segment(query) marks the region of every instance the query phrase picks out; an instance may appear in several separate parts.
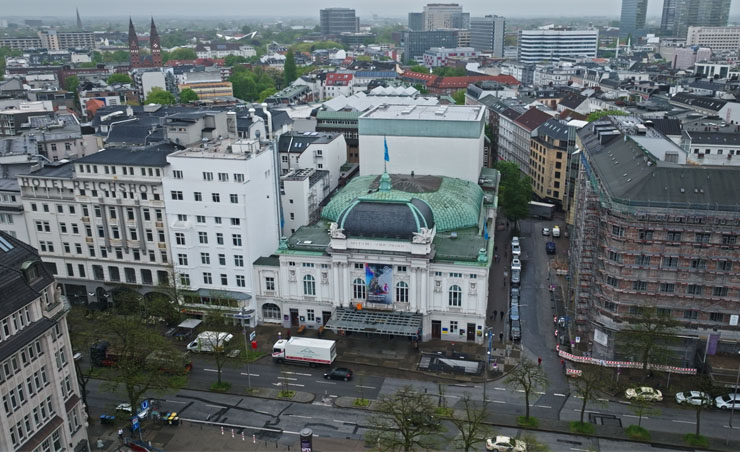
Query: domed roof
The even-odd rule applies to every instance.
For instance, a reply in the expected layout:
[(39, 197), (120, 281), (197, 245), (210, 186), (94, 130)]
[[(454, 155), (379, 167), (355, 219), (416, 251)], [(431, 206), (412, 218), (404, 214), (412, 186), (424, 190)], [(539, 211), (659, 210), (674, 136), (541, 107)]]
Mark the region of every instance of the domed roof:
[(350, 205), (342, 212), (337, 220), (338, 225), (348, 237), (368, 237), (377, 238), (412, 239), (414, 233), (421, 232), (421, 228), (433, 229), (434, 225), (434, 218), (430, 206), (424, 201), (414, 198), (409, 201), (397, 201), (364, 199), (360, 198)]
[[(381, 176), (375, 175), (356, 177), (334, 195), (322, 212), (322, 217), (327, 220), (336, 222), (343, 228), (339, 219), (352, 205), (374, 201), (374, 204), (409, 204), (419, 210), (424, 218), (433, 220), (437, 233), (479, 226), (483, 197), (483, 190), (475, 183), (459, 179), (435, 176), (390, 175), (391, 185), (390, 190), (379, 190)], [(370, 223), (378, 223), (364, 228), (370, 229), (381, 228), (386, 217), (369, 216), (365, 219)], [(381, 212), (389, 212), (392, 208), (387, 206), (381, 207), (375, 205), (371, 207), (362, 206), (362, 209), (376, 209), (379, 216)], [(431, 211), (430, 215), (425, 214), (421, 203)]]

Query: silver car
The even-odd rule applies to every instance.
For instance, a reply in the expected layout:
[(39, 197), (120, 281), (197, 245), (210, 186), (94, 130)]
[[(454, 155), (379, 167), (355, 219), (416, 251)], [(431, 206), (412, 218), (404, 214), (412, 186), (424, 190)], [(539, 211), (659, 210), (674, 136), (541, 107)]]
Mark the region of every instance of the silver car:
[(720, 396), (715, 399), (715, 407), (722, 409), (732, 409), (734, 404), (734, 409), (740, 409), (740, 394), (735, 393), (731, 393), (724, 396)]

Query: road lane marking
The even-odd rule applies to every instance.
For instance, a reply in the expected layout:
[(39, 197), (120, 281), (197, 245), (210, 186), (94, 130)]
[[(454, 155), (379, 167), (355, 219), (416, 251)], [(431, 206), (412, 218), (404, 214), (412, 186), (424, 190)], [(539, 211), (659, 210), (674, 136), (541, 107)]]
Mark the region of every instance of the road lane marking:
[(535, 394), (539, 395), (543, 395), (546, 393), (544, 392), (535, 392)]
[(609, 399), (606, 399), (600, 398), (598, 399), (597, 400), (597, 401), (604, 402), (609, 402)]
[(220, 408), (225, 408), (224, 406), (220, 405), (216, 405), (206, 404), (207, 407)]
[(308, 377), (312, 376), (312, 374), (304, 373), (300, 373), (296, 372), (295, 375), (306, 376), (310, 376)]
[(535, 407), (547, 409), (551, 409), (553, 407), (549, 406), (537, 405), (532, 405)]
[(731, 427), (728, 425), (722, 426), (725, 428), (740, 429), (740, 426), (735, 426)]
[(214, 369), (209, 369), (205, 368), (202, 370), (209, 372), (218, 372), (218, 370)]
[(491, 400), (489, 400), (490, 402), (502, 404), (506, 404), (508, 402), (503, 401)]
[(676, 420), (672, 420), (672, 422), (681, 423), (690, 424), (695, 425), (697, 423), (694, 421), (690, 421)]
[(318, 380), (314, 381), (317, 383), (326, 384), (337, 384), (336, 382), (326, 381)]
[(522, 389), (517, 389), (516, 392), (524, 393), (526, 391)]
[(369, 386), (357, 385), (355, 386), (358, 388), (375, 389), (377, 388), (375, 387)]
[(300, 418), (307, 419), (311, 419), (314, 417), (301, 415), (293, 414), (288, 414), (288, 416)]
[(241, 375), (246, 376), (252, 376), (257, 377), (261, 376), (259, 374), (247, 373), (241, 373)]
[(506, 391), (506, 388), (503, 388), (495, 387), (492, 389), (502, 391)]
[[(626, 414), (624, 414), (621, 416), (635, 418), (639, 418), (639, 416)], [(650, 418), (646, 416), (642, 416), (642, 419), (648, 419)]]
[[(284, 433), (291, 434), (300, 435), (300, 432), (279, 429), (273, 428), (261, 427), (245, 425), (233, 424), (218, 422), (209, 421), (205, 421), (197, 419), (187, 418), (181, 418), (179, 420), (194, 423), (237, 428), (248, 429), (263, 431), (267, 431), (277, 433)], [(313, 437), (320, 436), (314, 433)]]
[(177, 401), (173, 400), (167, 400), (166, 398), (165, 402), (169, 403), (182, 404), (186, 404), (190, 402)]
[[(585, 410), (584, 413), (590, 413), (597, 414), (601, 414), (601, 413), (597, 411)], [(579, 409), (573, 409), (573, 411), (578, 412), (582, 411)]]
[(293, 381), (297, 381), (297, 378), (288, 377), (284, 377), (278, 376), (277, 379), (288, 380)]
[(336, 395), (329, 395), (329, 397), (337, 398), (340, 396)]
[(288, 386), (305, 387), (304, 386), (303, 384), (288, 383)]
[(552, 394), (555, 396), (562, 397), (566, 397), (566, 394), (556, 393)]

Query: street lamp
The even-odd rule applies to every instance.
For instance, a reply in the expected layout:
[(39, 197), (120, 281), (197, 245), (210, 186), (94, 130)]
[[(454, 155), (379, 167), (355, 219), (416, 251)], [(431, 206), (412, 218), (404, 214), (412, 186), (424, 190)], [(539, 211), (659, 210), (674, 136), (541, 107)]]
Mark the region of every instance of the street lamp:
[[(738, 400), (737, 398), (738, 392), (738, 385), (740, 382), (740, 362), (738, 365), (738, 370), (736, 378), (736, 382), (734, 388), (733, 397), (730, 415), (729, 420), (729, 427), (727, 436), (726, 440), (726, 444), (730, 443), (729, 442), (729, 438), (730, 434), (733, 429), (732, 423), (734, 412), (735, 406)], [(737, 353), (740, 355), (740, 352)]]
[(491, 356), (492, 350), (493, 337), (494, 331), (492, 327), (488, 327), (487, 330), (488, 345), (484, 373), (483, 396), (484, 407), (486, 403), (486, 392), (488, 376), (488, 369), (490, 365)]

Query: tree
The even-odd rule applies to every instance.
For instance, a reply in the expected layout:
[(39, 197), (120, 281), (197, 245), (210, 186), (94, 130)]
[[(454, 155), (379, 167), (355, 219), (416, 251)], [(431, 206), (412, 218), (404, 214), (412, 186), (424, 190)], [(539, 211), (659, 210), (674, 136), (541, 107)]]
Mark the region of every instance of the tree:
[(408, 68), (409, 71), (413, 72), (426, 74), (430, 73), (430, 69), (425, 66), (416, 64)]
[(452, 97), (457, 105), (465, 105), (465, 96), (466, 90), (462, 89), (457, 91), (452, 94)]
[(599, 111), (591, 113), (587, 116), (587, 121), (590, 122), (596, 121), (604, 117), (609, 116), (625, 116), (629, 114), (619, 110), (606, 110), (604, 111)]
[(128, 74), (122, 73), (115, 73), (108, 77), (107, 82), (107, 83), (111, 85), (116, 84), (131, 84), (132, 80)]
[(248, 59), (244, 57), (239, 55), (227, 55), (224, 59), (224, 64), (229, 67), (231, 67), (237, 64), (246, 63)]
[(487, 404), (484, 402), (479, 406), (471, 399), (470, 394), (465, 393), (461, 400), (462, 410), (455, 410), (449, 420), (460, 433), (460, 437), (456, 442), (456, 447), (467, 452), (475, 448), (476, 445), (484, 442), (489, 437), (493, 435), (493, 430), (485, 422)]
[(467, 72), (465, 68), (457, 67), (438, 66), (433, 69), (433, 74), (444, 77), (455, 76), (466, 76)]
[[(74, 350), (89, 350), (92, 345), (97, 341), (97, 337), (82, 329), (77, 327), (85, 321), (83, 317), (85, 311), (79, 307), (73, 307), (70, 312), (67, 318), (67, 324), (77, 326), (74, 328), (69, 328), (70, 337), (70, 341)], [(81, 398), (86, 412), (89, 418), (89, 407), (87, 401), (88, 390), (87, 385), (89, 381), (95, 373), (95, 368), (92, 364), (86, 369), (82, 369), (79, 360), (73, 360), (74, 363), (78, 384), (80, 388)]]
[(181, 103), (185, 103), (197, 101), (199, 98), (197, 93), (191, 89), (190, 88), (186, 88), (181, 91), (179, 95), (180, 101)]
[(520, 219), (527, 217), (529, 214), (529, 203), (532, 198), (531, 179), (523, 175), (518, 166), (514, 162), (498, 161), (495, 166), (502, 176), (499, 185), (499, 201), (504, 213), (511, 221), (515, 223)]
[(638, 418), (638, 423), (637, 427), (642, 429), (641, 422), (643, 417), (649, 415), (657, 415), (661, 412), (656, 408), (654, 408), (653, 403), (643, 397), (639, 396), (632, 399), (630, 403), (629, 408)]
[(510, 387), (523, 390), (525, 395), (525, 421), (530, 421), (530, 397), (535, 390), (539, 388), (545, 388), (547, 385), (547, 377), (542, 368), (542, 367), (526, 358), (522, 358), (519, 365), (509, 373), (504, 382)]
[(575, 394), (582, 399), (582, 404), (580, 414), (580, 425), (584, 426), (584, 417), (587, 403), (596, 400), (598, 392), (604, 389), (609, 380), (608, 376), (602, 367), (588, 366), (582, 370), (581, 376), (574, 380)]
[(694, 409), (696, 416), (696, 424), (695, 435), (697, 438), (701, 436), (700, 432), (701, 420), (701, 415), (705, 408), (712, 406), (712, 401), (711, 394), (715, 393), (716, 390), (710, 378), (705, 375), (700, 375), (691, 379), (692, 386), (692, 390), (700, 391), (706, 394), (707, 398), (702, 400), (702, 402), (696, 405), (685, 403), (686, 407)]
[[(214, 358), (217, 372), (217, 382), (213, 389), (222, 390), (228, 389), (231, 384), (222, 382), (222, 370), (227, 360), (235, 356), (234, 352), (238, 347), (239, 341), (234, 338), (230, 338), (226, 335), (217, 334), (208, 338), (209, 343), (209, 347)], [(207, 312), (204, 323), (207, 330), (212, 331), (219, 332), (223, 331), (226, 319), (220, 310), (211, 310)]]
[(284, 65), (284, 81), (286, 85), (290, 84), (290, 83), (298, 78), (296, 65), (294, 53), (292, 49), (288, 49), (286, 55), (286, 59)]
[(390, 396), (385, 394), (378, 402), (377, 407), (378, 414), (369, 419), (370, 428), (366, 436), (370, 444), (376, 444), (378, 449), (382, 451), (390, 451), (401, 450), (407, 452), (418, 448), (427, 449), (434, 446), (433, 435), (439, 431), (439, 425), (433, 417), (434, 405), (430, 398), (423, 394), (415, 391), (409, 386), (405, 386)]
[(66, 77), (64, 80), (64, 89), (68, 91), (75, 92), (76, 92), (78, 87), (80, 83), (78, 76), (74, 75), (73, 75)]
[(175, 98), (173, 94), (159, 87), (154, 87), (149, 93), (145, 99), (145, 103), (149, 104), (170, 105), (176, 103)]
[(629, 319), (629, 325), (619, 333), (623, 340), (624, 350), (629, 350), (638, 355), (644, 371), (647, 371), (648, 363), (657, 364), (666, 362), (670, 355), (669, 345), (676, 340), (675, 333), (679, 323), (667, 314), (659, 313), (656, 307), (648, 306), (638, 307), (635, 315)]
[(178, 48), (169, 52), (169, 60), (194, 60), (198, 58), (196, 53), (194, 49), (188, 48)]

